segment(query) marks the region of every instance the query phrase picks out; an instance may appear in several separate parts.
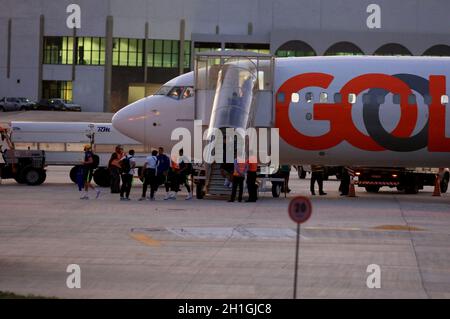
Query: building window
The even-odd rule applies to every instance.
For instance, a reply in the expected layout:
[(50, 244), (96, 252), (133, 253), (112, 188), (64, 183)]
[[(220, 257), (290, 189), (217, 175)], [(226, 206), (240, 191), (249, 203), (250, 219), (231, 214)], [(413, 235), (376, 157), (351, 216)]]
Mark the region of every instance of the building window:
[(73, 53), (74, 37), (44, 37), (43, 60), (43, 64), (73, 64)]
[(225, 45), (226, 50), (235, 50), (251, 52), (265, 54), (270, 54), (270, 45), (268, 44), (258, 44), (238, 43), (226, 43), (226, 47)]
[(77, 40), (77, 65), (105, 65), (105, 39), (97, 37), (78, 37)]
[(113, 40), (113, 66), (119, 66), (142, 67), (143, 65), (143, 44), (144, 40), (140, 39), (117, 38)]
[[(176, 40), (148, 40), (148, 44), (147, 50), (148, 54), (147, 59), (147, 63), (149, 67), (160, 68), (179, 68), (180, 52), (180, 41)], [(184, 68), (189, 69), (191, 62), (191, 41), (185, 41), (184, 46)]]
[(68, 101), (72, 101), (73, 97), (72, 81), (43, 81), (43, 92), (42, 97), (45, 99), (49, 99), (56, 98), (63, 99)]
[(316, 56), (316, 53), (312, 47), (308, 44), (302, 41), (289, 41), (279, 47), (275, 54), (278, 57), (297, 57), (312, 56)]

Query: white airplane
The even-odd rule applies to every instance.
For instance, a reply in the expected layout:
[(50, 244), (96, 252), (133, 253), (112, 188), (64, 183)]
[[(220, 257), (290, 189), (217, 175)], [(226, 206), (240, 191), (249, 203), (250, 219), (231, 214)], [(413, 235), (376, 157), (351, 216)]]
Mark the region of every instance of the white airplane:
[(228, 62), (220, 69), (198, 67), (196, 71), (179, 76), (168, 82), (155, 94), (129, 105), (116, 113), (113, 119), (113, 126), (122, 133), (144, 144), (169, 149), (178, 141), (171, 141), (171, 133), (175, 128), (184, 127), (192, 131), (194, 127), (194, 120), (202, 120), (204, 127), (238, 127), (252, 116), (248, 105), (255, 105), (253, 126), (258, 127), (272, 127), (280, 129), (280, 164), (312, 164), (384, 167), (448, 167), (450, 163), (450, 114), (449, 97), (450, 77), (450, 58), (428, 57), (401, 57), (343, 56), (332, 57), (279, 58), (257, 62), (253, 59), (242, 62)]

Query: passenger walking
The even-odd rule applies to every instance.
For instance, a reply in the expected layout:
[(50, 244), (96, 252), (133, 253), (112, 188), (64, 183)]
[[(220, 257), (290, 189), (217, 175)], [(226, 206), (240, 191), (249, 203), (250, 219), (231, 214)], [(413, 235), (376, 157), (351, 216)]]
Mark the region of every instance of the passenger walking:
[(175, 159), (170, 160), (170, 165), (167, 176), (166, 183), (165, 185), (167, 194), (164, 200), (176, 200), (178, 192), (180, 191), (180, 169), (177, 158), (173, 158)]
[(149, 199), (154, 202), (155, 198), (155, 194), (159, 185), (157, 174), (157, 170), (159, 163), (157, 157), (158, 153), (155, 149), (150, 156), (148, 156), (144, 165), (141, 178), (143, 178), (143, 188), (142, 197), (138, 200), (142, 201), (146, 200), (146, 194), (149, 185), (150, 187), (150, 195)]
[(120, 145), (116, 146), (115, 152), (111, 155), (111, 158), (108, 167), (110, 173), (111, 181), (111, 192), (112, 194), (116, 194), (120, 193), (121, 185), (120, 187), (120, 182), (121, 168), (120, 161), (125, 155), (123, 151), (123, 147)]
[(164, 150), (161, 146), (158, 150), (158, 154), (157, 158), (158, 162), (157, 172), (158, 186), (162, 184), (165, 184), (166, 190), (166, 197), (163, 199), (167, 200), (173, 197), (170, 193), (169, 190), (169, 182), (168, 178), (170, 167), (170, 158), (166, 155), (164, 154)]
[(192, 164), (190, 160), (187, 156), (184, 155), (184, 151), (182, 148), (179, 152), (178, 164), (179, 168), (178, 176), (179, 178), (178, 185), (183, 185), (185, 186), (188, 193), (186, 200), (191, 200), (193, 197), (191, 187), (189, 184), (192, 173)]
[(243, 190), (243, 186), (245, 178), (245, 176), (247, 168), (247, 163), (243, 160), (234, 159), (234, 169), (232, 185), (232, 193), (229, 202), (234, 202), (236, 198), (237, 193), (237, 189), (239, 188), (238, 199), (239, 202), (242, 202)]
[(258, 166), (256, 158), (251, 157), (247, 162), (247, 185), (249, 197), (247, 201), (245, 202), (256, 202), (258, 198), (257, 183), (256, 185), (257, 175), (257, 170)]
[(120, 193), (120, 201), (129, 201), (130, 191), (131, 193), (132, 184), (135, 172), (136, 162), (134, 157), (135, 153), (135, 150), (130, 150), (129, 153), (120, 160), (121, 167), (121, 171), (122, 185)]
[(88, 194), (89, 188), (95, 191), (96, 193), (96, 198), (98, 199), (101, 193), (101, 191), (93, 186), (92, 187), (91, 180), (92, 182), (94, 168), (96, 164), (94, 161), (94, 154), (93, 154), (91, 145), (85, 145), (84, 148), (84, 160), (82, 161), (83, 169), (84, 177), (83, 175), (84, 185), (84, 189), (85, 193), (84, 194), (80, 199), (85, 200), (89, 200), (89, 196)]
[(319, 189), (319, 195), (323, 196), (328, 194), (323, 191), (323, 182), (325, 170), (325, 166), (315, 165), (311, 165), (311, 169), (312, 173), (311, 175), (310, 190), (312, 195), (315, 196), (315, 182), (317, 181)]

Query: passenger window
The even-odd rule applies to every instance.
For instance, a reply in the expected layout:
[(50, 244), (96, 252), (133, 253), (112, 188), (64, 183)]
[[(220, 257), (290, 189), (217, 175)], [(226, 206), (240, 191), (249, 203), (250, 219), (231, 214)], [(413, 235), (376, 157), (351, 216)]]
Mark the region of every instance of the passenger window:
[(298, 93), (292, 93), (291, 98), (291, 102), (294, 103), (299, 103), (300, 99), (300, 97)]
[(320, 95), (319, 100), (320, 103), (327, 103), (328, 101), (328, 94), (326, 92), (322, 92)]
[(334, 102), (337, 103), (342, 103), (342, 95), (340, 93), (336, 93), (335, 95), (334, 93)]
[(401, 101), (400, 95), (396, 94), (394, 95), (393, 96), (393, 104), (399, 105)]
[(432, 103), (432, 97), (429, 95), (425, 95), (424, 98), (424, 103), (427, 105), (431, 105)]
[(448, 95), (443, 95), (441, 98), (441, 104), (449, 104), (449, 99)]
[(180, 99), (182, 95), (183, 89), (182, 87), (175, 87), (169, 92), (168, 96), (171, 98), (178, 100)]
[(184, 92), (183, 95), (182, 99), (187, 99), (193, 97), (194, 95), (194, 88), (191, 87), (187, 87)]
[(413, 94), (412, 94), (408, 96), (408, 104), (411, 105), (415, 105), (417, 103), (416, 100), (416, 96)]
[(355, 104), (357, 99), (356, 96), (356, 94), (352, 94), (354, 93), (350, 94), (349, 93), (348, 99), (348, 103), (353, 104)]
[(277, 97), (278, 102), (280, 103), (284, 103), (285, 101), (285, 94), (283, 93), (279, 93)]
[(313, 93), (311, 92), (309, 92), (305, 94), (305, 99), (307, 103), (312, 103), (313, 101)]

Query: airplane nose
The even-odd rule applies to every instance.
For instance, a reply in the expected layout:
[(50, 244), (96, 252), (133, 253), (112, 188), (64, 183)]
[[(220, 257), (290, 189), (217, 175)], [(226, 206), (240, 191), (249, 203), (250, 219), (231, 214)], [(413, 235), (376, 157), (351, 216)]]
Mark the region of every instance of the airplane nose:
[(113, 127), (121, 133), (142, 143), (145, 143), (145, 126), (146, 116), (145, 107), (144, 103), (139, 101), (128, 106), (124, 108), (119, 111), (113, 116), (112, 123)]

